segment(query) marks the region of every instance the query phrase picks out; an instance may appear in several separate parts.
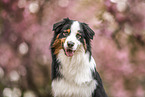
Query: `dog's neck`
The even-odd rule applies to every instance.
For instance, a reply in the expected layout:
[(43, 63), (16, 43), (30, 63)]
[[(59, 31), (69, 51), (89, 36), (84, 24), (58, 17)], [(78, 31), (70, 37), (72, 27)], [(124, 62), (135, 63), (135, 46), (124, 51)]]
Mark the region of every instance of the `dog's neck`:
[(92, 79), (91, 70), (95, 69), (94, 68), (94, 64), (91, 63), (93, 62), (89, 60), (89, 52), (86, 52), (86, 54), (83, 47), (80, 47), (75, 53), (72, 57), (68, 57), (65, 55), (63, 50), (60, 50), (58, 56), (58, 60), (61, 64), (60, 71), (64, 78), (69, 81), (73, 81), (78, 84), (82, 84), (88, 82), (90, 82)]

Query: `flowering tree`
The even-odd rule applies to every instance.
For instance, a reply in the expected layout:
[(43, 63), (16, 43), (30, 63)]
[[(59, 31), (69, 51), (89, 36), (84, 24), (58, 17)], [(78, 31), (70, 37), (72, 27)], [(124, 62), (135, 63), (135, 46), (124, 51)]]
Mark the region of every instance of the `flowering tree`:
[(145, 44), (145, 14), (143, 11), (145, 8), (145, 4), (143, 0), (77, 0), (1, 0), (0, 3), (0, 97), (51, 97), (51, 85), (50, 87), (51, 79), (51, 56), (49, 48), (52, 36), (53, 36), (52, 27), (55, 22), (59, 21), (63, 18), (70, 17), (68, 18), (72, 19), (87, 23), (94, 30), (96, 34), (92, 43), (92, 52), (97, 64), (97, 69), (100, 73), (106, 90), (109, 97), (145, 97), (145, 74), (145, 50), (144, 52)]

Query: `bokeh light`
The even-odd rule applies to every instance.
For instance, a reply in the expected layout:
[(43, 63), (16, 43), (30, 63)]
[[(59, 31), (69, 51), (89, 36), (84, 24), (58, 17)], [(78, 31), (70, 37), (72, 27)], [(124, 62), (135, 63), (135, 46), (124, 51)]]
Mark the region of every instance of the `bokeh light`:
[(27, 91), (24, 93), (24, 97), (38, 97), (31, 91)]
[(3, 96), (6, 97), (21, 97), (22, 93), (21, 95), (21, 90), (17, 88), (12, 88), (14, 89), (9, 88), (5, 88), (3, 91)]
[(6, 97), (12, 97), (12, 90), (9, 88), (5, 88), (3, 91), (3, 96)]
[(9, 76), (11, 81), (17, 81), (21, 78), (20, 77), (18, 72), (13, 70), (14, 71), (11, 71)]
[(30, 3), (29, 7), (29, 11), (32, 13), (37, 13), (39, 10), (39, 6), (38, 2), (33, 2), (31, 3)]
[(29, 49), (27, 44), (24, 42), (20, 44), (19, 47), (19, 53), (23, 55), (27, 54)]

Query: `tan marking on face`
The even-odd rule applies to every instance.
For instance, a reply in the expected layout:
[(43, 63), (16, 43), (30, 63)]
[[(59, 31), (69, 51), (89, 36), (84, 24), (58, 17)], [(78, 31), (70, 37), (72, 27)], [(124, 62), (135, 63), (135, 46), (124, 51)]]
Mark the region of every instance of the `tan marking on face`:
[(70, 29), (67, 29), (67, 32), (70, 33)]
[(62, 46), (65, 41), (65, 38), (63, 38), (59, 39), (59, 35), (57, 35), (56, 39), (53, 44), (52, 47), (53, 48), (55, 48), (54, 54), (58, 55), (57, 54), (59, 53), (60, 49), (64, 48)]
[(68, 30), (64, 30), (64, 32), (70, 34), (70, 29), (66, 29)]

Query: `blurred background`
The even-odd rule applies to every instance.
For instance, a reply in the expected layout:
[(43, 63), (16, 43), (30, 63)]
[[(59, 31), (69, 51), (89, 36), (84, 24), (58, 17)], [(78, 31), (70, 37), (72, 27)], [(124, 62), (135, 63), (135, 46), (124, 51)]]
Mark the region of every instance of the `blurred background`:
[(51, 97), (51, 58), (50, 49), (49, 45), (53, 36), (53, 32), (52, 30), (53, 24), (67, 17), (76, 20), (87, 23), (95, 32), (95, 36), (92, 42), (92, 49), (93, 55), (97, 64), (97, 69), (101, 76), (104, 83), (105, 88), (109, 97), (145, 97), (145, 10), (145, 0), (0, 0), (0, 97)]

